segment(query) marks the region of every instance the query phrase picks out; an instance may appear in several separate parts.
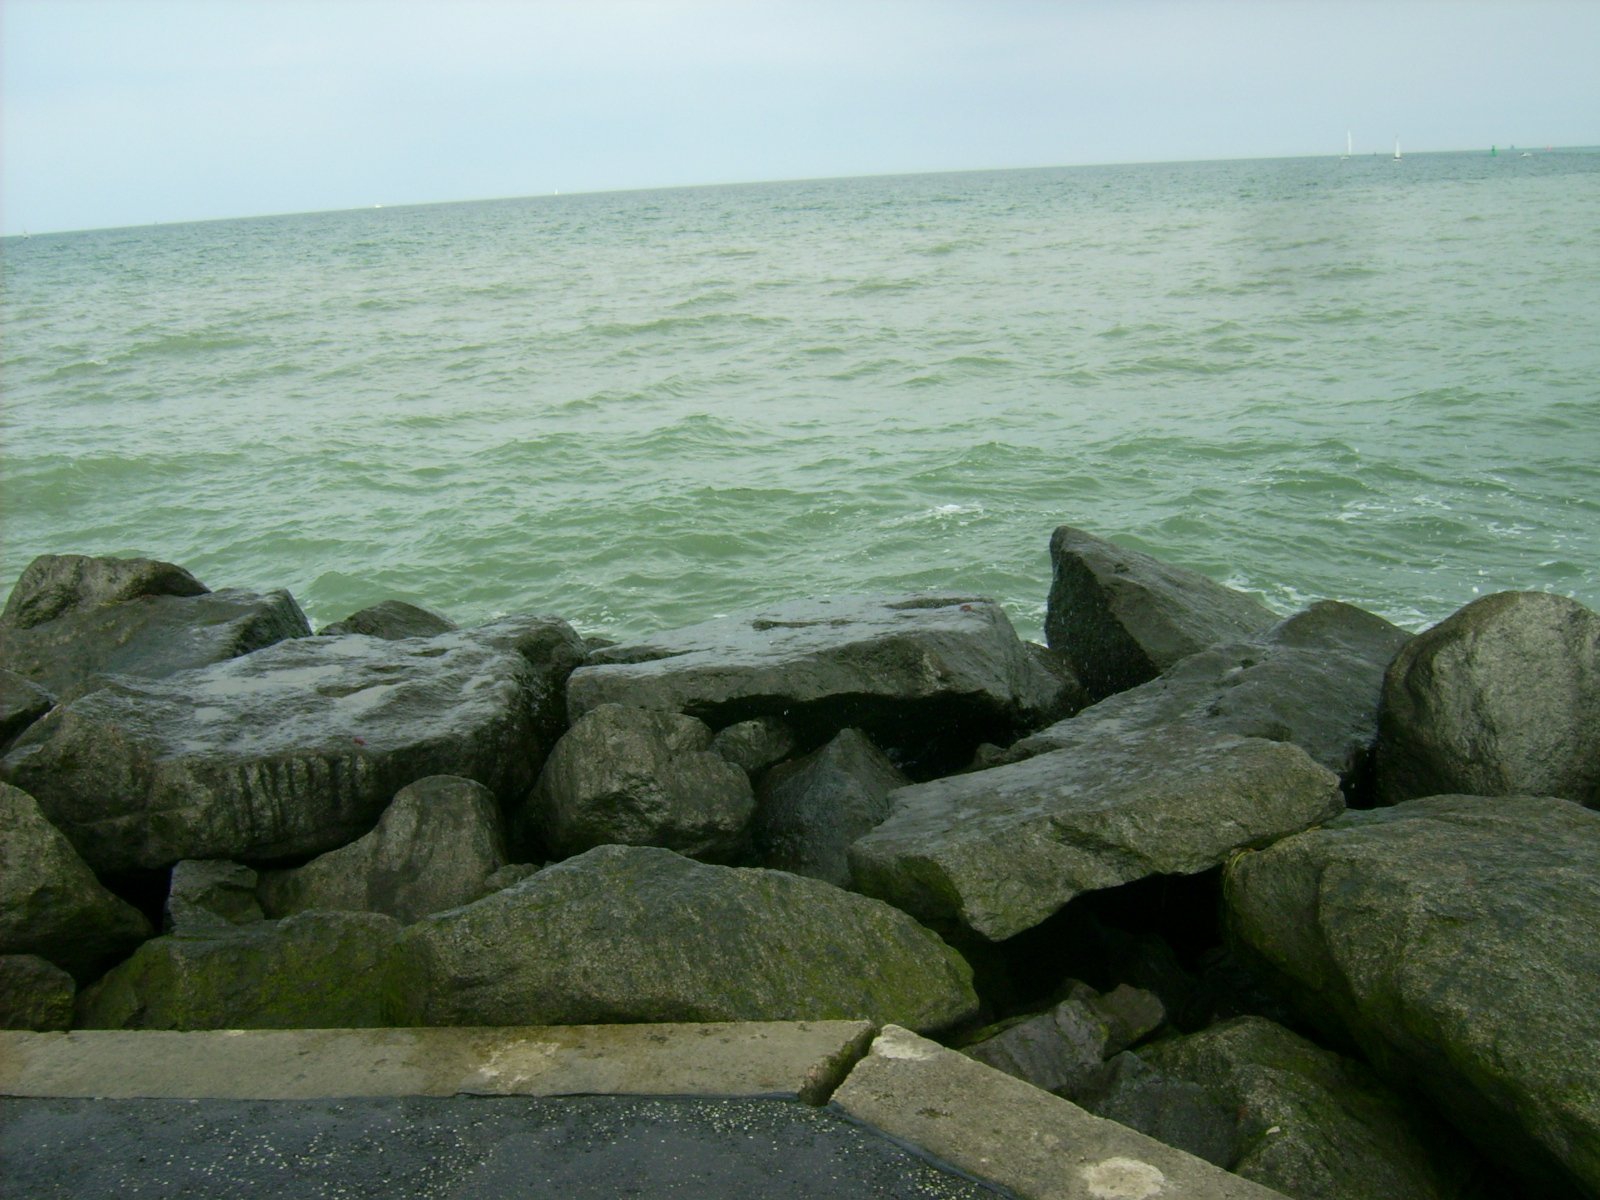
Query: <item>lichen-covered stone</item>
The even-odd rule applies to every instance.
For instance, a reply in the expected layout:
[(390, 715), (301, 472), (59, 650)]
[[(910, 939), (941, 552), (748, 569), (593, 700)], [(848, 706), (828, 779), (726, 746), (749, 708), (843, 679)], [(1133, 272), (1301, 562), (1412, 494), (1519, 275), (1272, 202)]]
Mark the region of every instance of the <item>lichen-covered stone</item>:
[(794, 730), (782, 718), (768, 716), (739, 722), (717, 731), (712, 740), (712, 750), (730, 762), (740, 767), (751, 777), (788, 758), (795, 752), (798, 744)]
[(1357, 811), (1229, 863), (1223, 880), (1230, 937), (1278, 974), (1306, 1017), (1356, 1045), (1390, 1082), (1424, 1093), (1485, 1152), (1516, 1173), (1600, 1194), (1600, 939), (1600, 813), (1556, 798), (1437, 796), (1370, 811)]
[(26, 567), (14, 585), (0, 618), (0, 626), (24, 630), (71, 613), (154, 595), (191, 596), (205, 594), (209, 589), (185, 569), (167, 562), (144, 558), (98, 557), (70, 554), (38, 556)]
[(69, 1029), (72, 1020), (75, 983), (70, 974), (46, 960), (34, 955), (0, 954), (0, 1030), (56, 1031)]
[(172, 870), (166, 906), (166, 932), (191, 932), (259, 921), (266, 918), (256, 895), (258, 872), (241, 864), (223, 860), (188, 860), (178, 862)]
[(428, 979), (427, 1024), (476, 1025), (855, 1019), (927, 1029), (948, 1027), (972, 1016), (977, 1006), (968, 965), (938, 937), (889, 906), (786, 872), (705, 865), (663, 849), (605, 846), (552, 866), (474, 904), (425, 919), (407, 928), (404, 941)]
[(0, 668), (0, 754), (4, 753), (9, 744), (25, 729), (47, 713), (54, 703), (54, 699), (47, 691), (15, 672)]
[(416, 1024), (417, 981), (399, 947), (400, 924), (376, 913), (308, 912), (284, 919), (154, 939), (78, 996), (76, 1024), (81, 1028), (160, 1029), (364, 1028)]

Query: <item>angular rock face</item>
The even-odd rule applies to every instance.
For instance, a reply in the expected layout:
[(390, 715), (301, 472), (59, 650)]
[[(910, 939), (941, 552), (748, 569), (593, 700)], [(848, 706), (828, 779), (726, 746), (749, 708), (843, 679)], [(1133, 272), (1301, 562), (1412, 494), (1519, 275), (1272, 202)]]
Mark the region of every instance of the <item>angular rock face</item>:
[(119, 603), (145, 596), (197, 596), (210, 590), (184, 568), (154, 559), (99, 557), (76, 555), (41, 555), (33, 560), (18, 579), (0, 616), (0, 626), (16, 629), (26, 629), (77, 611)]
[(43, 689), (12, 671), (0, 669), (0, 755), (24, 729), (47, 713), (54, 703), (53, 697)]
[(1600, 1004), (1595, 1003), (1600, 961), (1600, 814), (1554, 798), (1438, 796), (1365, 812), (1349, 812), (1325, 826), (1232, 861), (1224, 877), (1230, 935), (1284, 978), (1305, 1015), (1355, 1042), (1383, 1075), (1425, 1094), (1482, 1149), (1515, 1173), (1548, 1180), (1574, 1179), (1590, 1193), (1600, 1193)]
[(765, 717), (741, 722), (718, 731), (712, 739), (712, 750), (728, 761), (740, 767), (752, 777), (791, 756), (798, 746), (794, 731), (781, 718)]
[(555, 855), (564, 857), (606, 844), (660, 846), (697, 858), (727, 860), (745, 849), (754, 800), (746, 772), (711, 751), (712, 733), (702, 722), (680, 714), (604, 704), (583, 714), (553, 748), (530, 804), (534, 812), (533, 824)]
[(1255, 598), (1216, 583), (1200, 574), (1117, 545), (1070, 526), (1060, 526), (1051, 537), (1053, 578), (1047, 606), (1046, 635), (1049, 646), (1069, 654), (1089, 695), (1096, 700), (1150, 680), (1181, 659), (1217, 643), (1240, 639), (1268, 628), (1279, 618)]
[(1600, 616), (1571, 599), (1538, 592), (1505, 592), (1478, 599), (1419, 636), (1396, 658), (1385, 681), (1378, 755), (1380, 799), (1388, 803), (1419, 796), (1446, 794), (1558, 796), (1600, 808)]
[(94, 1029), (363, 1028), (416, 1024), (415, 979), (398, 947), (401, 925), (376, 913), (306, 912), (279, 922), (264, 921), (207, 934), (170, 935), (147, 942), (131, 957), (78, 996), (77, 1027)]
[(1135, 1053), (1127, 1052), (1114, 1056), (1093, 1081), (1072, 1098), (1093, 1114), (1136, 1130), (1159, 1141), (1226, 1169), (1237, 1156), (1237, 1127), (1232, 1113), (1197, 1085), (1153, 1069)]
[(310, 631), (303, 614), (286, 590), (263, 594), (229, 589), (192, 596), (148, 595), (114, 604), (70, 610), (57, 618), (22, 629), (0, 627), (0, 666), (22, 675), (64, 701), (104, 685), (109, 675), (156, 679), (240, 656), (287, 639), (304, 638)]
[[(299, 639), (163, 680), (121, 679), (54, 711), (27, 731), (0, 764), (0, 776), (34, 791), (41, 807), (94, 867), (103, 872), (166, 867), (186, 857), (259, 862), (332, 850), (368, 831), (398, 789), (425, 776), (447, 774), (478, 780), (504, 802), (521, 801), (543, 760), (569, 654), (553, 654), (541, 670), (523, 654), (493, 644), (525, 637), (528, 631), (478, 636), (472, 631), (394, 642), (355, 637)], [(555, 647), (576, 646), (576, 635), (563, 625), (553, 633)]]
[(849, 887), (851, 879), (847, 853), (850, 844), (883, 821), (890, 813), (889, 792), (911, 782), (858, 730), (846, 729), (810, 756), (774, 767), (761, 782), (753, 831), (757, 860), (764, 866), (821, 879), (840, 887)]
[(44, 959), (33, 955), (0, 954), (0, 1030), (58, 1031), (68, 1029), (72, 1021), (75, 984), (70, 974)]
[(420, 780), (400, 790), (371, 833), (346, 846), (323, 855), (298, 869), (263, 872), (258, 891), (266, 915), (278, 918), (309, 909), (381, 912), (404, 923), (479, 899), (487, 878), (507, 862), (499, 809), (494, 796), (484, 785), (459, 777), (439, 776)]
[(1405, 1101), (1382, 1085), (1365, 1065), (1321, 1048), (1278, 1025), (1258, 1017), (1241, 1017), (1189, 1036), (1155, 1042), (1136, 1053), (1157, 1071), (1201, 1087), (1221, 1108), (1238, 1115), (1239, 1155), (1229, 1168), (1237, 1174), (1302, 1200), (1452, 1200), (1462, 1194), (1467, 1173), (1454, 1154), (1433, 1156)]
[(142, 914), (104, 888), (59, 831), (49, 823), (30, 794), (0, 782), (0, 954), (30, 954), (42, 957), (85, 979), (107, 962), (132, 950), (153, 932)]
[(1325, 600), (1246, 640), (1221, 643), (1183, 659), (1158, 678), (1108, 698), (1069, 719), (1021, 740), (1008, 753), (1012, 760), (1068, 746), (1086, 747), (1090, 725), (1101, 723), (1113, 730), (1154, 729), (1183, 723), (1207, 730), (1292, 743), (1339, 776), (1347, 794), (1367, 791), (1385, 671), (1412, 635), (1386, 621), (1349, 605)]
[(715, 729), (760, 716), (781, 716), (795, 727), (805, 745), (817, 745), (845, 727), (857, 726), (910, 759), (948, 751), (952, 738), (965, 742), (959, 763), (979, 741), (1004, 741), (1055, 716), (1061, 683), (1026, 650), (1001, 609), (988, 600), (959, 596), (918, 596), (899, 598), (841, 597), (783, 605), (752, 615), (731, 617), (657, 635), (645, 643), (600, 649), (569, 679), (568, 699), (574, 719), (604, 702), (693, 715)]
[(318, 631), (318, 635), (359, 634), (393, 640), (415, 637), (425, 637), (453, 631), (459, 627), (438, 613), (400, 600), (386, 600), (359, 611)]
[(173, 866), (165, 912), (166, 932), (181, 933), (223, 929), (229, 926), (263, 920), (265, 915), (255, 895), (259, 880), (257, 872), (240, 864), (222, 860), (184, 860)]
[(849, 856), (857, 888), (930, 922), (953, 921), (993, 941), (1008, 938), (1039, 923), (1081, 893), (1160, 874), (1192, 874), (1220, 864), (1236, 849), (1267, 843), (1333, 816), (1344, 807), (1336, 778), (1294, 746), (1179, 727), (1121, 734), (1097, 726), (1083, 744), (1009, 765), (905, 788), (891, 795), (895, 810), (887, 821), (852, 845)]
[(930, 1029), (952, 1025), (974, 1014), (977, 1004), (967, 964), (935, 935), (886, 905), (784, 872), (709, 866), (660, 849), (607, 846), (555, 865), (472, 905), (425, 919), (407, 928), (404, 941), (428, 980), (426, 1024), (496, 1025), (860, 1018)]

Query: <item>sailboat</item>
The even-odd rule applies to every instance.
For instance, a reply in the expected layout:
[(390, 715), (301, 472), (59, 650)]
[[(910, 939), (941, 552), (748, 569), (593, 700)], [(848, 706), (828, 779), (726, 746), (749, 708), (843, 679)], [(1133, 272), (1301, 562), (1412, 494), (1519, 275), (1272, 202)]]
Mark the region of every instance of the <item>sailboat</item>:
[(1395, 140), (1395, 146), (1393, 154), (1393, 161), (1400, 161), (1402, 157), (1398, 135)]
[(1347, 161), (1352, 156), (1352, 138), (1351, 133), (1347, 130), (1347, 144), (1345, 153), (1342, 158)]

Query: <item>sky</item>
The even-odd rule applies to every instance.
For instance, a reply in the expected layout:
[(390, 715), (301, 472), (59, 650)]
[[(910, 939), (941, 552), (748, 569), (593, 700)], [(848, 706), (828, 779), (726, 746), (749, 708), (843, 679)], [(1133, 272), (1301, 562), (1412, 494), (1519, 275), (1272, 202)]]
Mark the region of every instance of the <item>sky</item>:
[(1600, 144), (1600, 0), (311, 0), (0, 0), (0, 232), (10, 234), (411, 203), (749, 181), (1118, 162), (1341, 154), (1348, 131), (1358, 153), (1390, 149), (1398, 136), (1407, 151)]

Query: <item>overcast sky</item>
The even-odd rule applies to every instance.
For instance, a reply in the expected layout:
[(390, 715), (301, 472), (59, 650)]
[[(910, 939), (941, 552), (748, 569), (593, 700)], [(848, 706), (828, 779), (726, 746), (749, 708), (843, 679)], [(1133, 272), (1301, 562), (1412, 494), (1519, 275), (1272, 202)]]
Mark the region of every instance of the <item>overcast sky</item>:
[(1407, 151), (1600, 142), (1600, 0), (484, 0), (0, 0), (0, 226), (8, 233), (461, 199), (756, 180), (1110, 162), (1339, 154), (1350, 130), (1358, 152), (1389, 148), (1398, 134)]

